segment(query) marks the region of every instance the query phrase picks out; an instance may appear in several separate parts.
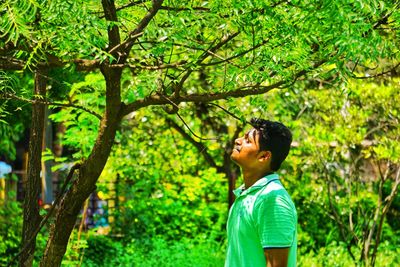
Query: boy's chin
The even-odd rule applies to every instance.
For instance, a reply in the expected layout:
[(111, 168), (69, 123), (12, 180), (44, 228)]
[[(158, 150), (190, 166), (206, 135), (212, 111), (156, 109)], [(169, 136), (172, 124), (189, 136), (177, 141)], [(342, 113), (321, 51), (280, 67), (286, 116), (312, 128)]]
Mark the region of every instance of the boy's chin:
[(232, 153), (230, 157), (231, 160), (238, 165), (240, 165), (238, 162), (237, 155), (234, 154), (236, 153)]

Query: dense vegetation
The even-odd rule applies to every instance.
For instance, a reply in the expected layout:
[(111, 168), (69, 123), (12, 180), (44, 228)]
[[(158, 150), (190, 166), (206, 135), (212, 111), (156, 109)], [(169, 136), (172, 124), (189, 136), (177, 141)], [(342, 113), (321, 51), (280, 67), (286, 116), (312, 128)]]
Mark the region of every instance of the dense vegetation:
[[(1, 2), (0, 10), (0, 156), (9, 163), (18, 157), (17, 143), (25, 140), (30, 129), (26, 192), (24, 204), (13, 201), (16, 192), (11, 192), (0, 208), (0, 264), (6, 264), (24, 247), (19, 261), (21, 266), (37, 265), (46, 266), (154, 266), (159, 263), (172, 266), (223, 266), (225, 250), (225, 224), (233, 186), (241, 183), (238, 168), (228, 160), (233, 140), (249, 127), (245, 122), (253, 116), (282, 121), (292, 129), (294, 138), (291, 154), (280, 171), (283, 182), (292, 196), (299, 212), (299, 266), (396, 266), (400, 264), (399, 235), (400, 133), (399, 72), (399, 3), (391, 1), (191, 1), (158, 0), (148, 1), (70, 1), (23, 0)], [(46, 164), (51, 164), (54, 175), (66, 185), (61, 202), (56, 202), (56, 216), (50, 217), (52, 211), (40, 209), (37, 202), (41, 184), (40, 170), (51, 173)], [(109, 217), (108, 225), (84, 231), (87, 198), (95, 190), (102, 199), (113, 199), (104, 211)], [(50, 122), (55, 141), (41, 145)], [(42, 217), (49, 213), (50, 223), (43, 223)], [(35, 240), (36, 230), (43, 225)], [(14, 174), (6, 179), (17, 179)]]
[[(247, 98), (236, 102), (236, 114), (242, 116), (261, 116), (286, 122), (294, 132), (294, 145), (287, 161), (280, 173), (297, 206), (299, 214), (299, 266), (357, 266), (362, 260), (362, 254), (369, 232), (373, 226), (375, 212), (380, 209), (380, 199), (385, 199), (394, 188), (396, 171), (398, 177), (399, 141), (398, 113), (400, 106), (396, 99), (399, 79), (392, 80), (352, 82), (338, 91), (323, 88), (307, 90), (299, 99), (294, 97), (297, 89), (271, 92), (267, 97)], [(109, 182), (120, 178), (119, 190), (120, 206), (112, 215), (116, 219), (111, 224), (111, 232), (107, 235), (97, 235), (95, 229), (85, 233), (78, 239), (78, 230), (73, 233), (64, 264), (74, 266), (80, 263), (85, 266), (153, 266), (160, 261), (171, 266), (223, 266), (225, 235), (225, 223), (227, 215), (227, 181), (224, 175), (216, 172), (198, 152), (196, 148), (165, 121), (174, 116), (159, 114), (157, 107), (135, 114), (135, 119), (127, 120), (118, 135), (112, 154), (100, 179), (98, 187), (104, 198), (115, 198), (115, 192)], [(384, 217), (379, 248), (376, 254), (376, 266), (386, 266), (389, 261), (395, 266), (400, 262), (398, 247), (400, 198), (397, 194)], [(7, 221), (2, 222), (2, 241), (3, 264), (18, 250), (21, 220)], [(202, 142), (204, 146), (218, 161), (222, 161), (221, 139), (226, 138), (208, 130), (204, 133), (205, 123), (189, 111), (185, 116), (195, 118), (190, 122), (191, 130), (216, 139)], [(67, 119), (68, 128), (63, 138), (66, 147), (83, 152), (88, 130), (75, 131), (76, 124), (69, 124)], [(5, 218), (11, 216), (20, 217), (20, 209), (14, 201), (1, 209)], [(218, 111), (213, 118), (217, 121), (218, 116), (226, 119), (219, 123), (229, 125), (232, 133), (238, 122), (222, 111)], [(65, 110), (53, 115), (54, 120), (66, 117)], [(38, 240), (38, 246), (44, 246), (45, 230)], [(387, 173), (388, 177), (382, 185), (380, 176), (382, 171)], [(79, 124), (79, 128), (90, 129), (90, 125)], [(377, 243), (374, 239), (369, 241), (372, 247)], [(353, 225), (351, 229), (348, 223), (351, 218)], [(83, 140), (79, 144), (72, 140)]]

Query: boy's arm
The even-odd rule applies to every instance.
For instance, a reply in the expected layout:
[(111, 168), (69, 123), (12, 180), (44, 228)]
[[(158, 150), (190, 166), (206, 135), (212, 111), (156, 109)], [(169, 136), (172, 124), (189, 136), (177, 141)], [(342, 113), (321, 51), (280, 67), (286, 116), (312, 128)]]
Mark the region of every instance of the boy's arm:
[(268, 248), (264, 249), (264, 254), (266, 259), (267, 267), (287, 267), (288, 261), (289, 248)]

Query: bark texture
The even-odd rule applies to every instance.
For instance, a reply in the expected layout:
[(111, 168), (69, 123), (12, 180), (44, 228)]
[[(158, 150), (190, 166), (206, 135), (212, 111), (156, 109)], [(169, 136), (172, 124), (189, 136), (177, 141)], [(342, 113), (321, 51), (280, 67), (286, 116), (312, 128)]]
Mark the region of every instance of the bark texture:
[(77, 221), (77, 217), (85, 201), (96, 188), (96, 182), (104, 167), (112, 147), (117, 129), (122, 118), (121, 113), (121, 103), (120, 88), (121, 70), (117, 70), (106, 67), (102, 67), (102, 71), (106, 80), (106, 110), (100, 125), (100, 131), (90, 156), (83, 162), (76, 179), (75, 179), (63, 198), (58, 209), (55, 222), (52, 226), (50, 235), (40, 266), (43, 267), (51, 267), (60, 266), (63, 257), (65, 253), (70, 235)]
[[(32, 104), (32, 119), (30, 131), (28, 158), (28, 165), (27, 180), (24, 189), (25, 192), (24, 203), (23, 230), (21, 247), (23, 248), (28, 243), (30, 244), (21, 252), (19, 260), (19, 266), (23, 266), (25, 267), (32, 266), (33, 257), (35, 249), (35, 245), (36, 237), (35, 233), (40, 223), (41, 219), (39, 212), (39, 205), (38, 201), (41, 188), (41, 176), (40, 178), (41, 164), (42, 145), (45, 122), (45, 105), (38, 103)], [(34, 93), (36, 97), (45, 98), (46, 94), (46, 80), (38, 70), (35, 74), (35, 84)]]

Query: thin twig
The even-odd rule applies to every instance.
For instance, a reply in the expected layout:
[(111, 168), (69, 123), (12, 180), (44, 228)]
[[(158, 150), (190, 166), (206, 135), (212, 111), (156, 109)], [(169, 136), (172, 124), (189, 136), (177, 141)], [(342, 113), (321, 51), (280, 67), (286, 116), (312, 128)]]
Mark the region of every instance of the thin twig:
[(379, 20), (374, 24), (373, 29), (377, 29), (380, 25), (388, 24), (388, 18), (392, 15), (395, 10), (397, 10), (400, 4), (400, 1), (397, 1), (394, 6), (392, 10), (391, 10), (386, 14)]
[(204, 138), (199, 136), (191, 130), (191, 129), (185, 121), (178, 112), (179, 106), (166, 96), (160, 93), (156, 93), (165, 99), (169, 102), (170, 102), (173, 107), (174, 107), (176, 112), (175, 112), (178, 117), (182, 122), (185, 126), (190, 132), (192, 135), (201, 140), (219, 140), (216, 138)]
[(399, 63), (394, 66), (394, 67), (387, 71), (379, 73), (374, 75), (368, 76), (360, 76), (352, 75), (353, 78), (358, 79), (369, 79), (378, 77), (383, 76), (392, 72), (396, 71), (396, 70), (400, 65), (400, 61)]
[(133, 45), (136, 40), (142, 35), (144, 30), (150, 22), (160, 9), (164, 0), (153, 0), (152, 2), (153, 4), (151, 8), (148, 12), (142, 19), (133, 31), (132, 31), (128, 34), (128, 38), (123, 42), (117, 45), (111, 49), (109, 53), (116, 52), (114, 53), (120, 52), (124, 53), (126, 57), (127, 56)]
[(85, 107), (73, 104), (62, 103), (56, 102), (43, 101), (38, 99), (33, 100), (22, 97), (9, 93), (5, 92), (1, 92), (0, 95), (0, 99), (13, 99), (32, 104), (40, 104), (44, 105), (53, 106), (67, 107), (79, 109), (89, 113), (89, 114), (93, 115), (99, 119), (100, 121), (102, 118), (102, 116), (96, 112)]
[[(116, 51), (122, 47), (126, 46), (126, 45), (125, 41), (124, 43), (121, 43), (112, 48), (108, 53), (111, 54)], [(142, 35), (143, 35), (143, 32), (138, 32), (140, 33), (132, 34), (130, 35), (129, 38), (134, 39), (136, 39)]]
[(193, 11), (191, 10), (198, 11), (210, 11), (210, 9), (205, 7), (177, 7), (163, 6), (159, 9), (163, 10), (172, 11), (180, 12), (178, 11)]
[[(234, 114), (223, 107), (217, 104), (213, 103), (209, 103), (209, 105), (214, 106), (219, 108), (229, 115), (237, 120), (241, 121), (242, 123), (243, 121), (243, 120)], [(250, 124), (250, 122), (246, 121), (245, 122), (246, 124)]]
[[(149, 2), (149, 1), (144, 0), (140, 0), (138, 1), (134, 1), (116, 8), (116, 11), (119, 11), (124, 9), (127, 8), (134, 6), (137, 6), (144, 3)], [(98, 18), (103, 18), (106, 16), (104, 15), (103, 15)], [(98, 13), (104, 13), (102, 12), (95, 12), (95, 14)]]
[(205, 159), (210, 165), (211, 166), (217, 169), (221, 168), (216, 163), (212, 156), (208, 153), (207, 147), (202, 143), (195, 140), (188, 134), (173, 120), (167, 117), (165, 117), (166, 121), (187, 140), (194, 146), (196, 147), (198, 151), (202, 154)]
[(182, 121), (185, 126), (190, 132), (192, 135), (201, 140), (218, 140), (218, 138), (205, 138), (201, 137), (194, 133), (188, 125), (180, 115), (177, 111), (176, 114), (181, 121)]
[[(216, 65), (220, 64), (224, 62), (229, 62), (229, 63), (234, 65), (235, 64), (231, 62), (231, 60), (242, 56), (250, 52), (253, 52), (258, 48), (264, 45), (269, 42), (269, 39), (265, 39), (267, 40), (264, 40), (260, 43), (247, 50), (241, 52), (228, 58), (224, 59), (223, 59), (219, 56), (215, 56), (223, 60), (219, 61), (218, 61), (207, 63), (200, 64), (203, 66), (209, 66)], [(280, 45), (277, 45), (272, 48), (275, 48), (279, 46)], [(253, 59), (254, 61), (254, 58)]]
[[(169, 57), (168, 62), (167, 64), (171, 64), (172, 55), (174, 50), (174, 44), (173, 46), (172, 44), (171, 49)], [(167, 67), (162, 83), (164, 86), (168, 73), (169, 69)]]
[(125, 64), (114, 64), (110, 65), (110, 67), (115, 68), (122, 68), (129, 67), (130, 69), (149, 70), (159, 70), (173, 68), (178, 68), (183, 66), (188, 63), (187, 62), (183, 60), (181, 61), (169, 64), (153, 65), (135, 65), (127, 63)]
[[(243, 86), (234, 89), (234, 90), (219, 92), (212, 93), (208, 92), (203, 94), (199, 94), (195, 93), (186, 95), (179, 96), (179, 98), (175, 97), (170, 97), (175, 103), (188, 102), (196, 102), (194, 103), (202, 102), (204, 103), (222, 99), (226, 99), (230, 97), (235, 98), (251, 95), (257, 95), (265, 93), (273, 89), (279, 88), (283, 88), (289, 86), (297, 79), (303, 75), (319, 67), (327, 61), (323, 60), (314, 64), (310, 70), (302, 70), (296, 73), (289, 82), (289, 79), (279, 81), (275, 83), (271, 84), (267, 86), (262, 86), (259, 84)], [(158, 95), (147, 95), (144, 99), (140, 99), (133, 102), (127, 104), (123, 107), (122, 114), (126, 115), (136, 110), (147, 106), (168, 104), (170, 101)]]

